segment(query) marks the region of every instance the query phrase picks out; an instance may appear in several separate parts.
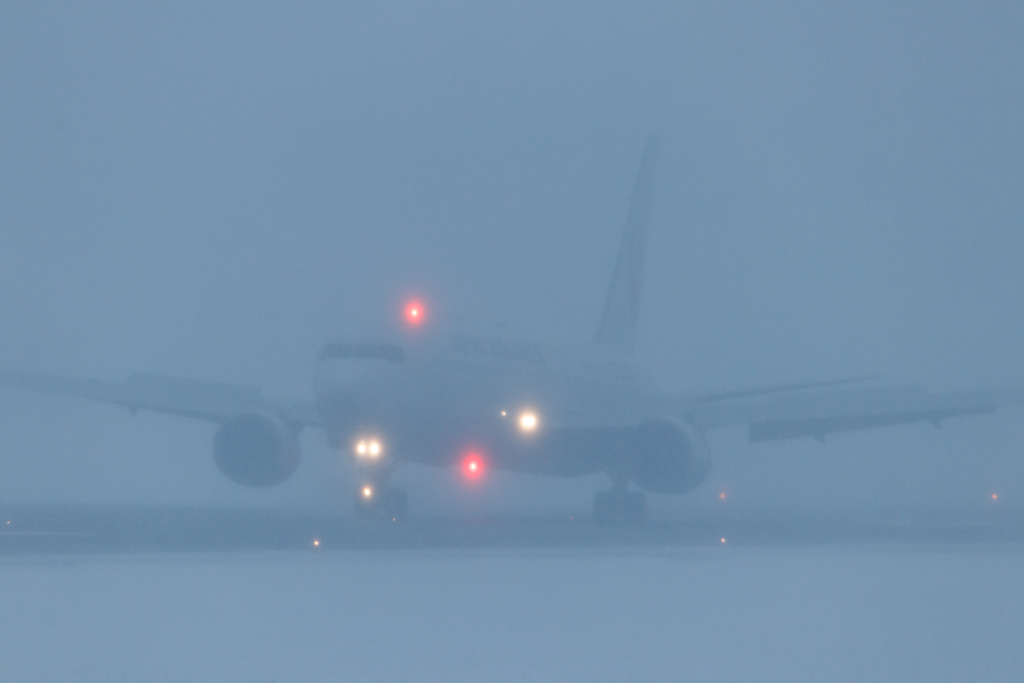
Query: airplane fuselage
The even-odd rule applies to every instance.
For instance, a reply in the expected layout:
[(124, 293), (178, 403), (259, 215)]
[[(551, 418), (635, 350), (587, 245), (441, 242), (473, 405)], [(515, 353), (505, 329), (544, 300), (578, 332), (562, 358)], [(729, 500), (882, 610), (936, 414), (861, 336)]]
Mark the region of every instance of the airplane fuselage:
[[(336, 344), (325, 347), (318, 362), (315, 384), (316, 401), (331, 444), (369, 460), (365, 444), (380, 444), (372, 457), (447, 467), (468, 457), (481, 458), (489, 467), (554, 476), (579, 476), (601, 471), (630, 477), (629, 467), (650, 445), (643, 427), (662, 423), (657, 409), (659, 394), (653, 383), (623, 360), (591, 348), (570, 354), (528, 343), (464, 335), (426, 338), (404, 346), (385, 344)], [(696, 486), (707, 475), (706, 448), (689, 449), (695, 453), (684, 481), (676, 484), (687, 489)]]

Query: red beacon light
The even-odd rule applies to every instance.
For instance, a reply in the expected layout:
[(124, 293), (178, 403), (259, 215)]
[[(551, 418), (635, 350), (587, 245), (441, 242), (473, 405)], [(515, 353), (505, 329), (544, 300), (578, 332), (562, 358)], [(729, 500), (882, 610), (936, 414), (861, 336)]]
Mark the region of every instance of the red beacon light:
[(426, 316), (423, 304), (419, 301), (414, 299), (407, 302), (405, 306), (404, 313), (405, 322), (408, 326), (413, 328), (418, 327), (424, 322)]
[(483, 459), (476, 451), (464, 456), (461, 467), (464, 477), (469, 480), (476, 480), (484, 475), (486, 467)]

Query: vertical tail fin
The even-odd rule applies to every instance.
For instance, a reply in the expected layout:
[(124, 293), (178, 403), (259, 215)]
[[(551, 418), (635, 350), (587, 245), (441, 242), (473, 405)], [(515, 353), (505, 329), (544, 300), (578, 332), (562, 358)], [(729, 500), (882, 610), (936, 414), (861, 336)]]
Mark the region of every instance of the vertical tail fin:
[(648, 224), (653, 195), (658, 142), (656, 137), (650, 136), (645, 147), (611, 281), (608, 291), (602, 318), (594, 339), (595, 343), (619, 351), (628, 353), (633, 350), (642, 285), (645, 247), (647, 242)]

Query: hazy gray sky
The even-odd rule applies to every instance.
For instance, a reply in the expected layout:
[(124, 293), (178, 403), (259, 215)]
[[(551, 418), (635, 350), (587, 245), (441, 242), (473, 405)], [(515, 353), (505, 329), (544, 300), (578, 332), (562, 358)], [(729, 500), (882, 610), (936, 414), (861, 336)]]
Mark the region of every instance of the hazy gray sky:
[[(325, 340), (387, 329), (403, 292), (422, 291), (444, 323), (482, 326), (500, 322), (523, 334), (558, 343), (586, 342), (595, 327), (643, 141), (653, 131), (663, 140), (637, 358), (673, 390), (708, 390), (866, 374), (943, 389), (1024, 385), (1024, 40), (1024, 9), (1020, 3), (647, 3), (508, 3), (504, 8), (476, 3), (169, 4), (3, 3), (0, 22), (0, 366), (119, 379), (134, 369), (255, 384), (268, 394), (307, 399), (315, 352)], [(294, 479), (271, 493), (242, 490), (219, 475), (209, 456), (213, 427), (58, 398), (0, 392), (0, 499), (234, 502), (349, 500), (344, 470), (317, 434), (305, 436), (306, 461)], [(994, 417), (836, 437), (825, 447), (805, 441), (750, 448), (740, 430), (711, 435), (717, 469), (693, 501), (711, 500), (722, 486), (750, 499), (789, 502), (975, 502), (993, 488), (1024, 497), (1024, 411), (1006, 410)], [(597, 480), (575, 486), (510, 477), (494, 489), (555, 505), (561, 494), (585, 507)], [(444, 486), (442, 473), (425, 476), (430, 486)]]

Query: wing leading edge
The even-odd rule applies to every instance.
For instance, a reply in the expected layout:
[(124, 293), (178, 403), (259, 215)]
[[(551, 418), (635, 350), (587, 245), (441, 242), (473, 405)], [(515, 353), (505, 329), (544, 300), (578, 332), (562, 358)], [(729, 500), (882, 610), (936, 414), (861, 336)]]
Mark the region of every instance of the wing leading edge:
[(7, 370), (0, 370), (0, 386), (71, 396), (126, 406), (132, 411), (147, 410), (216, 422), (221, 422), (242, 414), (257, 412), (270, 413), (297, 427), (320, 426), (320, 418), (313, 404), (261, 397), (259, 389), (253, 387), (135, 373), (125, 383)]

